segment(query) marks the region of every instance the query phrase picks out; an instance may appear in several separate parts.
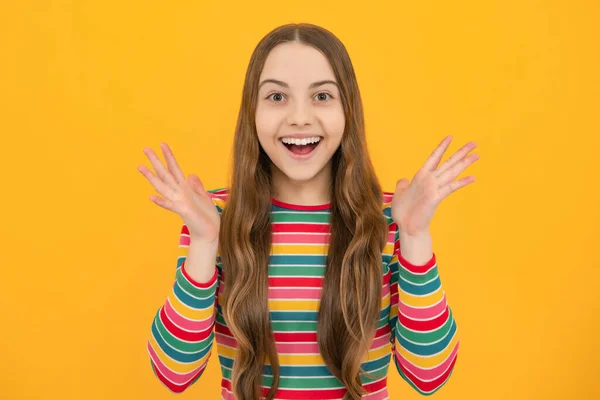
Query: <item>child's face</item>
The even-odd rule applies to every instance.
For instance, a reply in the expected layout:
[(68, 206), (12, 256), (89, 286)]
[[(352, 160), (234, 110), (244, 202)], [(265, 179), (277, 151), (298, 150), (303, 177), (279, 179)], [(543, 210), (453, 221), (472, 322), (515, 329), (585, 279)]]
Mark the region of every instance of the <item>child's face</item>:
[[(289, 42), (276, 46), (268, 55), (260, 77), (256, 113), (256, 127), (260, 144), (278, 170), (294, 181), (308, 181), (320, 173), (330, 173), (330, 159), (340, 144), (345, 125), (345, 120), (339, 91), (333, 71), (326, 57), (315, 48), (295, 42)], [(297, 135), (309, 138), (321, 137), (319, 144), (285, 146), (281, 139)], [(262, 82), (271, 79), (281, 82)]]

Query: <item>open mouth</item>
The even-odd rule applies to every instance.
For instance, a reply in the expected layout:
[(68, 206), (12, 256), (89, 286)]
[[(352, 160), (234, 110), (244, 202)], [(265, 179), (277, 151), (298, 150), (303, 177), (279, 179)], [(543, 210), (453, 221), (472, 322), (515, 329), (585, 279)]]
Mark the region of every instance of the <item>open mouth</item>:
[(297, 139), (290, 139), (286, 138), (280, 139), (282, 143), (289, 151), (293, 155), (297, 157), (304, 157), (310, 155), (318, 147), (321, 142), (323, 138), (319, 136), (312, 138), (299, 140)]

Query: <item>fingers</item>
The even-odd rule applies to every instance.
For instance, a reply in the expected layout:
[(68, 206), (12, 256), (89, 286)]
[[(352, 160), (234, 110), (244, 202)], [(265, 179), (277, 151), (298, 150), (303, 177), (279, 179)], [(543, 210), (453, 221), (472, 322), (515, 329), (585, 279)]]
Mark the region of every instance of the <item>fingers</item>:
[(169, 171), (172, 175), (177, 184), (181, 184), (186, 179), (178, 164), (172, 152), (167, 144), (163, 142), (160, 145)]
[(450, 182), (450, 183), (445, 186), (440, 190), (440, 194), (442, 198), (445, 198), (452, 193), (460, 188), (461, 188), (471, 183), (475, 182), (475, 177), (471, 176), (469, 176), (459, 180)]
[[(471, 164), (479, 159), (479, 154), (471, 154), (457, 162), (452, 166), (448, 168), (442, 173), (439, 175), (438, 180), (439, 188), (444, 186), (455, 179), (461, 173)], [(451, 184), (454, 185), (454, 183)]]
[(453, 138), (451, 135), (445, 137), (431, 154), (423, 166), (424, 171), (432, 171), (436, 169), (444, 154), (451, 142)]
[(161, 198), (161, 197), (155, 195), (151, 195), (153, 196), (150, 196), (150, 200), (154, 202), (154, 203), (167, 210), (175, 212), (173, 208), (173, 204), (170, 200)]
[(453, 166), (461, 159), (472, 150), (476, 148), (477, 144), (474, 142), (469, 142), (462, 147), (447, 160), (441, 165), (439, 167), (436, 171), (436, 175), (440, 175)]
[(151, 184), (156, 190), (161, 195), (166, 198), (170, 198), (173, 193), (173, 189), (156, 176), (146, 167), (142, 165), (137, 168), (148, 180)]
[(162, 163), (158, 157), (151, 148), (144, 148), (144, 152), (150, 161), (156, 173), (161, 180), (169, 187), (173, 190), (176, 190), (178, 186), (177, 183), (171, 174), (167, 171)]

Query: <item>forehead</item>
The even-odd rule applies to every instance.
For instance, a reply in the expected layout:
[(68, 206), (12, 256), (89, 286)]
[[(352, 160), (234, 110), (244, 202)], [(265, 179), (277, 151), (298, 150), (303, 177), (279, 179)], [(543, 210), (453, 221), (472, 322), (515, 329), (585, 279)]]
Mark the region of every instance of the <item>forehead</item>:
[(311, 46), (296, 42), (290, 42), (276, 45), (268, 55), (261, 73), (260, 80), (267, 79), (276, 79), (281, 80), (287, 83), (292, 87), (297, 86), (301, 87), (306, 86), (313, 82), (328, 79), (335, 80), (335, 75), (326, 57), (318, 50)]

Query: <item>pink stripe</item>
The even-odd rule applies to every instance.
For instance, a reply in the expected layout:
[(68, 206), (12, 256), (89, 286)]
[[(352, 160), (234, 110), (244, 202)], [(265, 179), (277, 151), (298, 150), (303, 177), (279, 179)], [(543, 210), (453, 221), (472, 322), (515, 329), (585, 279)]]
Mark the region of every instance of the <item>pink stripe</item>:
[(149, 352), (150, 356), (156, 367), (164, 376), (177, 385), (184, 385), (196, 375), (200, 370), (204, 369), (208, 361), (208, 357), (203, 364), (199, 366), (192, 371), (188, 373), (184, 374), (179, 374), (171, 370), (165, 365), (161, 361), (152, 346), (150, 342), (148, 342), (147, 348)]
[(329, 244), (329, 234), (294, 234), (296, 233), (284, 234), (275, 232), (273, 235), (273, 244), (288, 244), (292, 243), (305, 244)]
[(221, 395), (221, 399), (224, 400), (235, 400), (235, 399), (232, 393), (228, 391), (225, 387), (224, 388), (222, 383)]
[(168, 316), (168, 318), (181, 328), (188, 331), (197, 331), (195, 332), (210, 330), (212, 326), (214, 318), (214, 313), (208, 318), (206, 320), (196, 321), (188, 319), (178, 314), (172, 307), (168, 298), (164, 307), (166, 315)]
[[(285, 343), (277, 342), (276, 346), (278, 353), (283, 354), (300, 354), (304, 355), (311, 354), (318, 354), (319, 352), (318, 343), (314, 342), (306, 343), (299, 342), (293, 343)], [(369, 350), (377, 350), (389, 344), (390, 332), (382, 336), (377, 338), (373, 340)], [(233, 343), (224, 343), (228, 346), (233, 346)], [(223, 339), (227, 339), (224, 336)]]
[(321, 292), (321, 288), (288, 288), (290, 289), (282, 288), (274, 288), (269, 287), (269, 299), (272, 300), (284, 299), (305, 300), (316, 300), (320, 299)]
[(414, 308), (407, 305), (401, 302), (399, 305), (400, 312), (410, 319), (414, 319), (421, 320), (434, 318), (434, 317), (439, 315), (445, 311), (447, 307), (446, 296), (444, 295), (441, 301), (434, 305), (426, 308)]
[(237, 348), (237, 342), (233, 337), (220, 333), (215, 332), (215, 337), (217, 341), (218, 345), (222, 345), (235, 349)]
[(390, 338), (390, 333), (387, 333), (382, 336), (375, 339), (373, 341), (370, 348), (372, 350), (378, 349), (387, 345), (392, 346), (389, 342)]
[[(390, 285), (388, 284), (386, 284), (382, 286), (382, 297), (384, 297), (390, 294), (391, 290)], [(391, 304), (391, 297), (390, 299), (390, 306)]]
[(388, 236), (387, 243), (390, 244), (395, 244), (395, 232), (394, 230), (390, 230), (389, 232), (388, 230)]
[(318, 344), (313, 342), (314, 343), (276, 343), (276, 347), (279, 354), (290, 354), (295, 353), (304, 355), (313, 354), (319, 354)]
[(416, 376), (420, 380), (432, 380), (442, 375), (452, 362), (452, 361), (456, 356), (459, 346), (459, 342), (457, 342), (454, 348), (446, 360), (445, 360), (439, 365), (431, 369), (423, 369), (411, 363), (399, 353), (396, 348), (394, 355), (395, 354), (399, 362), (408, 370)]
[(190, 237), (187, 235), (182, 235), (184, 234), (180, 235), (179, 245), (182, 246), (189, 246), (190, 244)]
[(391, 202), (393, 198), (394, 192), (390, 192), (382, 191), (382, 196), (383, 200), (382, 201), (383, 203), (387, 203)]

